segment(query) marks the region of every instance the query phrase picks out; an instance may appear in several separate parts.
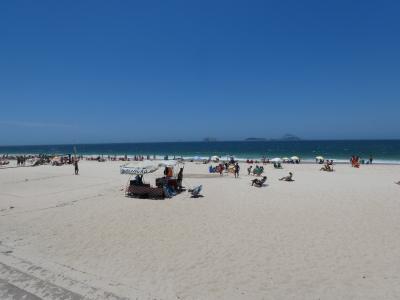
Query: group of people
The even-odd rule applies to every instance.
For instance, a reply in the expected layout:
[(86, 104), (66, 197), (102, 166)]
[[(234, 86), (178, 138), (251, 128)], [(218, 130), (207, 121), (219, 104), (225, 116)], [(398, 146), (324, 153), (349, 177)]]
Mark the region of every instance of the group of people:
[(253, 174), (254, 175), (260, 176), (264, 171), (264, 167), (263, 166), (259, 166), (257, 164), (253, 170), (253, 166), (250, 166), (247, 168), (248, 174), (249, 175)]
[(24, 156), (17, 156), (17, 166), (25, 166), (27, 158)]
[(323, 167), (322, 166), (320, 170), (322, 171), (326, 171), (329, 172), (334, 171), (333, 168), (333, 160), (326, 160)]
[(209, 168), (209, 172), (212, 173), (218, 173), (222, 176), (223, 175), (223, 171), (226, 170), (227, 172), (231, 172), (234, 173), (235, 178), (237, 178), (239, 177), (240, 169), (238, 162), (230, 162), (228, 163), (219, 163), (217, 166), (213, 167), (212, 164)]
[(362, 159), (358, 156), (353, 155), (350, 159), (350, 164), (351, 162), (352, 167), (359, 168), (360, 166), (360, 164), (372, 164), (373, 162), (373, 158), (371, 155), (368, 160), (364, 161), (366, 160)]
[[(238, 162), (230, 162), (228, 163), (224, 163), (226, 164), (221, 163), (215, 167), (211, 165), (209, 168), (209, 172), (212, 173), (216, 172), (222, 175), (224, 170), (226, 170), (234, 173), (235, 178), (239, 178), (240, 170), (240, 166)], [(262, 166), (256, 165), (255, 167), (251, 166), (248, 167), (247, 170), (248, 175), (255, 175), (259, 176), (264, 173), (264, 167)], [(262, 186), (267, 179), (266, 175), (265, 177), (264, 175), (262, 179), (253, 179), (252, 181), (252, 185), (258, 186)], [(281, 178), (278, 180), (285, 181), (294, 181), (293, 178), (293, 173), (289, 172), (289, 175)], [(277, 167), (279, 166), (274, 166)]]
[(224, 171), (224, 165), (222, 164), (220, 164), (214, 167), (213, 165), (211, 165), (209, 167), (209, 173), (220, 173), (221, 176), (222, 174), (223, 169)]
[(0, 165), (3, 166), (10, 164), (9, 163), (9, 161), (4, 159), (0, 159)]
[[(263, 176), (262, 179), (258, 179), (258, 178), (251, 180), (251, 184), (252, 186), (261, 187), (263, 186), (267, 179), (267, 176)], [(293, 173), (291, 172), (289, 172), (289, 175), (278, 179), (281, 181), (291, 182), (294, 181), (293, 177)]]
[[(108, 155), (107, 158), (110, 161), (142, 161), (146, 159), (148, 160), (152, 159), (150, 155), (142, 156), (144, 155), (135, 155), (132, 157), (128, 157), (128, 155), (126, 154), (122, 157), (117, 157), (117, 155), (112, 155), (114, 156)], [(100, 156), (97, 156), (99, 157), (93, 159), (89, 158), (86, 159), (89, 160), (93, 160), (105, 161), (105, 159), (103, 160), (103, 155), (100, 160)], [(154, 161), (156, 158), (156, 157), (154, 154), (153, 157)]]
[(0, 166), (8, 165), (9, 164), (8, 155), (2, 155), (0, 158)]
[(183, 184), (182, 186), (183, 178), (183, 167), (181, 167), (176, 177), (176, 185), (170, 183), (169, 179), (174, 176), (173, 175), (173, 168), (171, 167), (165, 167), (164, 172), (164, 176), (163, 185), (164, 193), (167, 198), (170, 198), (174, 196), (179, 192), (183, 191)]
[[(235, 178), (239, 178), (240, 168), (240, 166), (238, 162), (231, 162), (229, 163), (224, 163), (226, 164), (221, 163), (215, 167), (211, 165), (209, 168), (210, 173), (217, 172), (221, 174), (222, 175), (224, 170), (227, 170), (229, 172), (233, 172), (235, 177)], [(264, 167), (259, 165), (254, 166), (256, 167), (250, 166), (247, 168), (247, 172), (248, 176), (252, 175), (256, 175), (259, 176), (264, 173)], [(251, 185), (254, 186), (259, 187), (263, 186), (267, 179), (267, 176), (264, 176), (260, 179), (258, 178), (251, 180)], [(289, 172), (289, 175), (278, 179), (281, 181), (289, 181), (287, 182), (293, 181), (293, 173)]]

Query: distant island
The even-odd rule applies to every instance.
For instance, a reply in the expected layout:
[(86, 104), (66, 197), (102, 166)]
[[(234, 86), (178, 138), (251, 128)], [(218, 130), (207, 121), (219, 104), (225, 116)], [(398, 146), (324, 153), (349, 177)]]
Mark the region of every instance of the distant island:
[(285, 141), (299, 141), (302, 139), (300, 138), (299, 137), (292, 134), (286, 134), (281, 138), (276, 140)]
[(218, 140), (215, 138), (211, 137), (207, 137), (203, 139), (203, 142), (215, 142)]
[(264, 138), (260, 138), (250, 137), (251, 138), (246, 138), (245, 141), (266, 141), (268, 140)]
[(292, 134), (285, 134), (284, 136), (280, 138), (271, 139), (252, 137), (247, 138), (243, 141), (253, 142), (268, 141), (299, 141), (302, 139)]

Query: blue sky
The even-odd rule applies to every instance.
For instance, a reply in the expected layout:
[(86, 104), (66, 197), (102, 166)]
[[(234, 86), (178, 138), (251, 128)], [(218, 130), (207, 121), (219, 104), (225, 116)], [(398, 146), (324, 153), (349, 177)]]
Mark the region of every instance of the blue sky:
[(395, 1), (112, 1), (22, 1), (0, 1), (0, 97), (1, 109), (0, 128), (2, 145), (19, 144), (170, 141), (197, 140), (209, 136), (224, 140), (241, 139), (247, 137), (278, 137), (286, 133), (292, 133), (308, 139), (353, 138), (400, 138), (399, 114), (400, 104), (400, 2)]

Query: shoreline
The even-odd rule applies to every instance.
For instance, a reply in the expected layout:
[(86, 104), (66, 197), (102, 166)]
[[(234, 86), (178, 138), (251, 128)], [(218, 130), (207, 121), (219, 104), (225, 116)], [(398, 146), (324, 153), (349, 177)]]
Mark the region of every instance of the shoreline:
[[(105, 161), (118, 161), (122, 163), (128, 161), (140, 161), (133, 158), (136, 156), (142, 156), (145, 158), (142, 160), (146, 160), (147, 155), (127, 155), (128, 160), (121, 160), (126, 156), (119, 154), (112, 155), (92, 154), (84, 154), (82, 155), (78, 155), (79, 157), (83, 157), (84, 160), (91, 160), (95, 161), (95, 158), (100, 157), (105, 159)], [(201, 164), (210, 159), (211, 156), (196, 156), (192, 157), (188, 156), (168, 155), (168, 160), (182, 160), (185, 162), (193, 162)], [(394, 160), (374, 159), (372, 164), (366, 163), (360, 165), (400, 165), (400, 160)], [(241, 163), (247, 163), (247, 160), (251, 160), (254, 162), (251, 164), (262, 164), (262, 158), (258, 157), (253, 157), (245, 158), (236, 156), (232, 156), (235, 160)], [(328, 157), (327, 160), (333, 160), (335, 164), (346, 165), (350, 165), (349, 159), (335, 158)], [(318, 164), (315, 159), (311, 158), (304, 158), (304, 159), (300, 157), (301, 161), (300, 164)], [(38, 157), (40, 154), (26, 153), (16, 153), (12, 154), (7, 154), (12, 157), (15, 156), (23, 156)], [(158, 161), (165, 160), (165, 156), (159, 155), (155, 155), (155, 160), (151, 154), (149, 160), (154, 160)], [(229, 161), (230, 156), (222, 156), (219, 161), (224, 162)], [(210, 160), (207, 164), (214, 164), (218, 162)], [(289, 162), (281, 162), (286, 165), (293, 164)], [(54, 155), (44, 154), (51, 156), (67, 156), (65, 155)], [(116, 158), (115, 160), (109, 159), (108, 160), (108, 156)], [(0, 166), (0, 168), (7, 168), (7, 166)], [(272, 159), (272, 157), (266, 159)], [(10, 160), (16, 160), (11, 158)], [(0, 160), (2, 159), (0, 155)], [(270, 162), (266, 164), (270, 164)]]
[(176, 142), (154, 143), (118, 143), (84, 144), (43, 145), (21, 146), (0, 146), (0, 156), (6, 154), (34, 154), (41, 153), (51, 155), (62, 155), (73, 154), (75, 149), (77, 154), (87, 156), (130, 156), (155, 156), (161, 159), (167, 154), (170, 158), (174, 156), (189, 159), (197, 156), (201, 159), (207, 159), (212, 156), (226, 157), (232, 156), (240, 161), (247, 160), (259, 160), (263, 157), (269, 158), (298, 156), (304, 161), (313, 162), (316, 156), (321, 156), (327, 159), (332, 159), (337, 162), (348, 162), (351, 156), (356, 155), (363, 159), (368, 159), (372, 156), (375, 162), (381, 164), (400, 164), (400, 140), (306, 140), (297, 142), (284, 141), (251, 142), (239, 141), (204, 142)]

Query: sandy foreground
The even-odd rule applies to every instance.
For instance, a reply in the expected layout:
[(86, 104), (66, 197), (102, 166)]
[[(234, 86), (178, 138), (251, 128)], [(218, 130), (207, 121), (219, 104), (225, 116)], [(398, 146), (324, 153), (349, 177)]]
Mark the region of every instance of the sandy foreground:
[[(271, 165), (266, 166), (267, 186), (261, 188), (251, 187), (246, 164), (242, 164), (241, 176), (238, 180), (231, 176), (209, 176), (207, 165), (185, 163), (184, 184), (187, 188), (203, 183), (203, 198), (192, 199), (187, 192), (163, 201), (125, 198), (123, 190), (129, 177), (118, 173), (120, 162), (85, 162), (80, 163), (80, 176), (73, 176), (73, 166), (46, 166), (0, 169), (0, 299), (400, 299), (400, 187), (393, 182), (400, 180), (400, 166), (363, 166), (357, 170), (347, 165), (338, 165), (333, 173), (321, 172), (318, 165), (284, 165), (284, 170), (274, 170)], [(294, 173), (295, 183), (282, 182), (277, 179), (290, 171)], [(154, 179), (163, 175), (160, 170), (144, 178), (154, 186)]]

